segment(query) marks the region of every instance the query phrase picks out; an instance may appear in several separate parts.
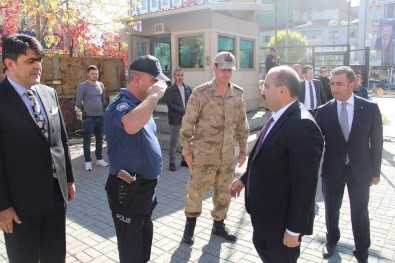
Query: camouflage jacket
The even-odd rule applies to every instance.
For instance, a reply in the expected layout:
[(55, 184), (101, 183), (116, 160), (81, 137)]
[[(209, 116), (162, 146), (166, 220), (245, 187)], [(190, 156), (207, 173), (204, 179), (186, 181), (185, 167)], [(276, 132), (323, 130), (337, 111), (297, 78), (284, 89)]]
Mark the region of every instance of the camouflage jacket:
[(230, 89), (224, 98), (216, 86), (214, 79), (196, 88), (191, 95), (186, 108), (186, 112), (183, 118), (181, 131), (180, 132), (181, 144), (183, 148), (183, 154), (193, 153), (193, 161), (197, 164), (218, 164), (231, 163), (235, 161), (235, 151), (238, 142), (240, 148), (240, 152), (246, 153), (247, 149), (247, 141), (249, 133), (249, 129), (246, 114), (245, 103), (243, 99), (243, 89), (235, 84), (229, 83)]

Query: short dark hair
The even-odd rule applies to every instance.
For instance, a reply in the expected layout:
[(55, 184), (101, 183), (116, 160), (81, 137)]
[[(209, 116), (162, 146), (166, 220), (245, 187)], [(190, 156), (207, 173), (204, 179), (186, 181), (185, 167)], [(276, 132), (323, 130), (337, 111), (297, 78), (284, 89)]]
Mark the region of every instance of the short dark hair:
[(2, 73), (5, 74), (7, 70), (8, 69), (4, 66), (2, 70)]
[(313, 69), (313, 66), (311, 65), (305, 65), (302, 70), (303, 75), (304, 74), (308, 72), (307, 71), (310, 69)]
[(338, 67), (337, 67), (331, 71), (331, 75), (337, 75), (346, 74), (346, 77), (349, 82), (354, 82), (356, 80), (356, 76), (352, 68), (347, 66), (340, 66)]
[(26, 55), (28, 47), (38, 53), (41, 58), (44, 58), (44, 52), (42, 46), (39, 41), (35, 38), (31, 36), (21, 34), (17, 34), (13, 35), (8, 35), (2, 38), (3, 43), (2, 46), (2, 59), (3, 65), (6, 58), (16, 61), (20, 55)]
[(97, 66), (93, 65), (89, 65), (87, 69), (87, 73), (88, 72), (92, 70), (98, 70)]
[(288, 89), (290, 93), (291, 97), (299, 97), (301, 88), (300, 80), (299, 77), (295, 71), (291, 67), (287, 66), (279, 66), (274, 68), (275, 73), (277, 73), (277, 75), (275, 81), (275, 85), (278, 86), (286, 86)]

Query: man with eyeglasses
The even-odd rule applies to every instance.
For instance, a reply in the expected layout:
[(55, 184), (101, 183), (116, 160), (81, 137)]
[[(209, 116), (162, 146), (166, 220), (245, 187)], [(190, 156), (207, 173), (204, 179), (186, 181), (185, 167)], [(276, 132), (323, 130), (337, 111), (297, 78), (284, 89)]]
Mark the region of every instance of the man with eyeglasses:
[(334, 98), (331, 92), (330, 81), (330, 79), (327, 72), (328, 72), (327, 67), (323, 66), (321, 66), (319, 72), (319, 79), (322, 85), (327, 101), (328, 101)]
[(163, 164), (159, 142), (156, 136), (156, 125), (152, 117), (155, 108), (160, 98), (164, 95), (169, 79), (163, 74), (159, 61), (151, 55), (147, 55), (138, 58), (130, 64), (127, 88), (121, 90), (117, 98), (110, 103), (104, 115), (105, 129), (107, 138), (109, 162), (109, 176), (105, 187), (116, 230), (120, 262), (135, 262), (139, 263), (149, 261), (150, 257), (153, 234), (152, 212), (157, 204), (155, 189)]
[(287, 66), (279, 66), (271, 70), (265, 79), (265, 88), (260, 94), (266, 98), (268, 107), (273, 113), (261, 133), (249, 156), (246, 172), (237, 179), (233, 181), (229, 188), (230, 195), (237, 198), (245, 187), (245, 208), (250, 215), (253, 228), (253, 243), (262, 261), (266, 263), (296, 263), (300, 254), (300, 247), (303, 236), (312, 234), (314, 217), (315, 196), (318, 178), (318, 173), (323, 147), (323, 137), (314, 119), (304, 106), (298, 101), (300, 90), (300, 83), (299, 78), (294, 70)]

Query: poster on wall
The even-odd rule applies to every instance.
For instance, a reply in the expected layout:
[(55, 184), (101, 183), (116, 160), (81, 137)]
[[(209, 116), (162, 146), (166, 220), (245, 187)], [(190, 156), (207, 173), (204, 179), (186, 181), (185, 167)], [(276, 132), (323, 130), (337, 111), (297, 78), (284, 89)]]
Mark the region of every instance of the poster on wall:
[(381, 19), (378, 28), (377, 32), (378, 32), (375, 44), (374, 49), (381, 53), (381, 66), (388, 65), (395, 65), (395, 58), (394, 54), (395, 50), (395, 20), (391, 19)]

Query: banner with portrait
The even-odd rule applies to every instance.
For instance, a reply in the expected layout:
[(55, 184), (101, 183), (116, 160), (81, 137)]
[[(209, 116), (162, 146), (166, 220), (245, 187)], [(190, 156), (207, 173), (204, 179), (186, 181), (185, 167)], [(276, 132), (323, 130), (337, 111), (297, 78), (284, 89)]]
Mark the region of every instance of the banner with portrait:
[(387, 19), (381, 19), (379, 25), (378, 24), (377, 37), (375, 42), (374, 49), (379, 53), (379, 57), (381, 57), (381, 65), (384, 66), (394, 65), (395, 63), (395, 20), (386, 18)]

